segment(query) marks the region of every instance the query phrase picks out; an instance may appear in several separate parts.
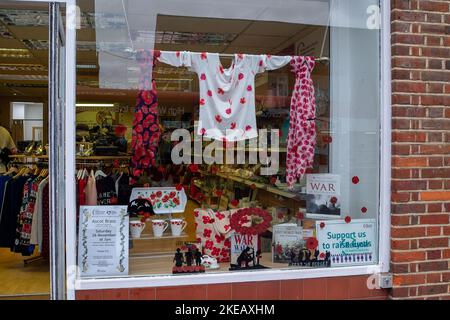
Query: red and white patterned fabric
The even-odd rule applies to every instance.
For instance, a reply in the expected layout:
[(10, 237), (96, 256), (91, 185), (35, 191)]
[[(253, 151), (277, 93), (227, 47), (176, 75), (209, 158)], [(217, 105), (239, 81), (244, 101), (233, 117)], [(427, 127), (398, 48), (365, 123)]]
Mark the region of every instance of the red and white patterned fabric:
[(311, 74), (315, 65), (314, 57), (295, 56), (291, 61), (292, 71), (295, 74), (296, 80), (291, 100), (290, 113), (290, 122), (287, 143), (286, 178), (289, 188), (292, 188), (295, 182), (305, 174), (307, 168), (312, 168), (314, 157), (314, 150), (316, 142), (315, 105), (315, 96), (313, 82), (311, 78)]
[(237, 210), (235, 210), (216, 212), (210, 209), (206, 210), (199, 208), (194, 210), (197, 242), (202, 244), (203, 254), (206, 254), (217, 259), (218, 262), (230, 262), (230, 252), (231, 242), (229, 237), (231, 228), (230, 225), (230, 215)]

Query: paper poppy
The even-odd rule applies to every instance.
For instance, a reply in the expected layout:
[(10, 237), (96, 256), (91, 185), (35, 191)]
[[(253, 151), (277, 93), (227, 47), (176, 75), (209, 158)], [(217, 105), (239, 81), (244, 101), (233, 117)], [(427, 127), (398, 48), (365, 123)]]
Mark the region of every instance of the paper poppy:
[(344, 220), (345, 220), (346, 223), (350, 223), (351, 221), (351, 217), (350, 216), (346, 216)]
[(307, 249), (312, 250), (316, 249), (318, 246), (318, 241), (315, 237), (311, 237), (307, 239), (306, 244)]
[(337, 198), (334, 196), (330, 198), (330, 203), (335, 204), (337, 203)]
[(358, 184), (359, 182), (360, 181), (358, 176), (354, 176), (353, 178), (352, 176), (352, 183), (354, 184)]
[(323, 222), (320, 223), (320, 227), (322, 230), (325, 226), (325, 223)]
[(361, 210), (362, 213), (366, 213), (367, 212), (367, 208), (366, 207), (362, 207)]
[(319, 257), (320, 259), (324, 259), (325, 257), (325, 253), (321, 252), (323, 253), (320, 253)]
[(234, 199), (230, 201), (230, 204), (235, 207), (238, 206), (239, 202), (239, 200), (235, 199)]

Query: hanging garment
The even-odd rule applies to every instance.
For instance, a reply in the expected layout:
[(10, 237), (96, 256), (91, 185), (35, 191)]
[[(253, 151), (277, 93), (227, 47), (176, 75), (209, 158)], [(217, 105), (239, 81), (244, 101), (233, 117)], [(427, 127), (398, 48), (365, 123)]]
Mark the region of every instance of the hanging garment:
[(38, 189), (40, 183), (44, 178), (39, 176), (37, 177), (33, 176), (28, 179), (24, 186), (23, 193), (23, 197), (21, 206), (19, 214), (17, 220), (16, 229), (16, 233), (14, 243), (13, 252), (23, 252), (26, 246), (30, 245), (30, 241), (31, 237), (33, 217), (35, 206)]
[(2, 211), (1, 215), (2, 217), (0, 225), (0, 247), (13, 248), (16, 232), (16, 226), (19, 213), (23, 198), (22, 195), (25, 183), (29, 178), (29, 176), (19, 176), (8, 181), (6, 186), (5, 193), (2, 206)]
[(100, 177), (96, 179), (97, 201), (97, 205), (115, 205), (118, 203), (116, 190), (115, 181), (111, 176), (108, 176), (104, 177)]
[(42, 242), (40, 246), (41, 254), (41, 256), (48, 260), (49, 256), (49, 184), (47, 183), (44, 187), (42, 194)]
[(255, 94), (255, 74), (270, 70), (274, 70), (282, 67), (291, 61), (291, 56), (250, 55), (242, 54), (235, 54), (230, 67), (226, 69), (222, 66), (218, 53), (169, 52), (162, 51), (158, 61), (177, 67), (184, 66), (190, 70), (197, 73), (199, 78), (200, 97), (199, 102), (199, 122), (197, 134), (213, 139), (225, 141), (238, 141), (257, 137)]
[(87, 180), (87, 183), (84, 189), (86, 202), (85, 205), (92, 206), (98, 205), (97, 204), (97, 195), (96, 180), (93, 172), (92, 170)]
[(87, 178), (80, 178), (78, 181), (78, 204), (79, 206), (84, 205), (86, 205), (86, 195), (85, 190), (87, 183)]
[(316, 143), (315, 106), (314, 86), (311, 76), (315, 63), (314, 58), (310, 57), (297, 56), (291, 62), (292, 70), (295, 74), (295, 84), (291, 100), (289, 131), (287, 142), (286, 177), (288, 187), (292, 188), (294, 183), (305, 174), (307, 168), (312, 168), (314, 157), (314, 150)]
[(151, 52), (147, 50), (143, 50), (138, 53), (138, 61), (140, 65), (141, 72), (139, 82), (139, 92), (137, 98), (133, 122), (132, 139), (132, 146), (131, 144), (132, 154), (131, 165), (133, 178), (131, 183), (135, 183), (139, 176), (145, 171), (155, 164), (155, 159), (161, 134), (158, 118), (158, 111), (157, 94), (155, 81), (151, 79), (152, 69), (156, 60), (159, 55), (158, 51)]
[(34, 208), (30, 243), (38, 246), (38, 247), (41, 252), (42, 240), (42, 207), (43, 191), (44, 187), (48, 184), (48, 177), (44, 178), (39, 184), (37, 193), (36, 198), (36, 202)]
[(8, 181), (11, 180), (12, 177), (8, 175), (1, 175), (0, 178), (0, 224), (1, 222), (1, 209), (3, 205), (3, 201), (6, 187)]

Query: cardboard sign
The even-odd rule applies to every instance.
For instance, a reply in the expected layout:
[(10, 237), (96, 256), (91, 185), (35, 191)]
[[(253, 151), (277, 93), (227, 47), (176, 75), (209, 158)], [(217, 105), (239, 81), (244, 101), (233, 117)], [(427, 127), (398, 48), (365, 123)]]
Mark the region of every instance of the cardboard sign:
[(80, 206), (79, 227), (78, 258), (79, 266), (81, 270), (81, 276), (105, 276), (128, 275), (129, 241), (129, 219), (127, 213), (127, 206)]
[[(331, 266), (347, 266), (373, 264), (377, 262), (376, 252), (377, 248), (375, 233), (376, 235), (376, 223), (375, 219), (357, 219), (347, 223), (342, 220), (336, 220), (316, 221), (316, 227), (317, 237), (319, 244), (318, 249), (322, 252), (330, 252)], [(323, 228), (320, 227), (321, 223), (324, 223)]]

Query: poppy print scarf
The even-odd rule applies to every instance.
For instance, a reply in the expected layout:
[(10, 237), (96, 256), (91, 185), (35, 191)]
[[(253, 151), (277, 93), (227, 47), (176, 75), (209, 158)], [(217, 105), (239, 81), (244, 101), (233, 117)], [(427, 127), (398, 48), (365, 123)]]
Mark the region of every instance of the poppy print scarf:
[(154, 79), (151, 79), (151, 72), (156, 60), (160, 56), (158, 51), (141, 50), (138, 53), (137, 59), (139, 63), (141, 71), (139, 82), (139, 91), (136, 102), (133, 125), (132, 136), (132, 157), (131, 161), (132, 175), (131, 183), (134, 184), (142, 173), (147, 170), (156, 163), (156, 156), (161, 133), (158, 118), (158, 109), (156, 85)]
[(305, 174), (307, 168), (313, 168), (314, 152), (316, 141), (315, 106), (314, 86), (311, 78), (311, 74), (315, 65), (314, 57), (297, 56), (292, 58), (291, 63), (292, 71), (295, 75), (295, 84), (291, 100), (289, 132), (287, 142), (286, 177), (288, 187), (292, 188), (295, 182)]

